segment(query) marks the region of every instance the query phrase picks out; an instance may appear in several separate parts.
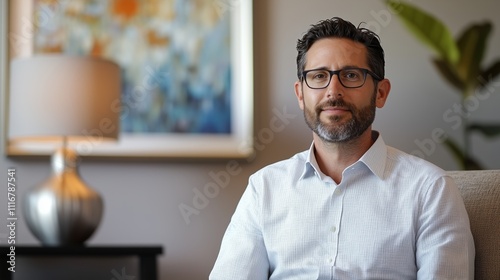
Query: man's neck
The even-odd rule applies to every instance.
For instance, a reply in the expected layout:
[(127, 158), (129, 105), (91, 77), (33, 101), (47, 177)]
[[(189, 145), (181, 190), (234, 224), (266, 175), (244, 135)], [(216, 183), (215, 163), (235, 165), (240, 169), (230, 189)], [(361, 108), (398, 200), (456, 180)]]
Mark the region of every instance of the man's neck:
[(313, 133), (315, 157), (321, 171), (326, 175), (330, 176), (337, 184), (341, 182), (342, 178), (342, 172), (349, 166), (358, 161), (374, 142), (372, 138), (372, 131), (370, 128), (357, 138), (347, 142), (336, 143), (326, 142), (321, 139), (315, 134)]

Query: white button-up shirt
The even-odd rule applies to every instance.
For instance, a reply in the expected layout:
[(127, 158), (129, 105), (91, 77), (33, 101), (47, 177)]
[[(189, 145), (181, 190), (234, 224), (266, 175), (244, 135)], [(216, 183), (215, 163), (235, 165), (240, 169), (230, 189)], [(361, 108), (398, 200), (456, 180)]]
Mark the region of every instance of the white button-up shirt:
[(474, 247), (467, 214), (460, 194), (454, 182), (439, 168), (421, 159), (386, 146), (381, 136), (374, 132), (377, 139), (370, 149), (355, 163), (343, 171), (341, 183), (337, 184), (320, 170), (314, 156), (314, 145), (307, 151), (297, 154), (291, 158), (268, 166), (253, 174), (232, 218), (223, 239), (220, 252), (210, 277), (214, 280), (307, 279), (398, 279), (473, 279)]

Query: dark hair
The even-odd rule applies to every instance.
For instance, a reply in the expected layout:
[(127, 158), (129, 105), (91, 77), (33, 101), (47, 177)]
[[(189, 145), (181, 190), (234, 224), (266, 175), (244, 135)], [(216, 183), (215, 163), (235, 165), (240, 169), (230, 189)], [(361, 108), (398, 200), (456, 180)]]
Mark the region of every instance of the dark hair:
[(384, 56), (384, 52), (380, 44), (379, 36), (375, 33), (366, 28), (356, 27), (350, 22), (338, 17), (334, 17), (330, 19), (323, 20), (311, 26), (307, 33), (297, 42), (297, 49), (298, 53), (297, 58), (297, 75), (299, 79), (303, 79), (302, 74), (304, 70), (306, 62), (306, 54), (310, 47), (318, 40), (324, 38), (346, 38), (362, 44), (367, 47), (367, 55), (368, 65), (375, 74), (384, 79), (385, 72), (384, 68), (385, 64)]

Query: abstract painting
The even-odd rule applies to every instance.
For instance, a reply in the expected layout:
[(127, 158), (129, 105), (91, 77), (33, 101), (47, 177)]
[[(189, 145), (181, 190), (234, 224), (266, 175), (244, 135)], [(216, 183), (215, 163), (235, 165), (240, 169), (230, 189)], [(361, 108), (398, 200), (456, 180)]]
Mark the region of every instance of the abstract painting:
[(96, 146), (89, 156), (146, 157), (246, 157), (252, 153), (253, 109), (252, 1), (224, 0), (32, 0), (32, 13), (34, 25), (34, 33), (32, 37), (32, 55), (55, 53), (71, 55), (102, 57), (116, 62), (122, 70), (122, 85), (120, 129), (120, 142), (116, 145)]

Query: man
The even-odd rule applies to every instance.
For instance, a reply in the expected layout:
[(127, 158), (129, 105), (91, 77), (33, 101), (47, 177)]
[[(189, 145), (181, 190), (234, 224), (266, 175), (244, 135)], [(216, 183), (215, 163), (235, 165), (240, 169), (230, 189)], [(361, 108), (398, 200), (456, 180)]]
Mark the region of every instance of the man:
[(376, 109), (384, 106), (390, 91), (390, 81), (384, 78), (384, 54), (377, 35), (367, 29), (359, 28), (341, 18), (333, 18), (314, 24), (298, 43), (296, 95), (307, 124), (313, 132), (313, 142), (310, 149), (285, 160), (266, 167), (252, 175), (224, 236), (220, 252), (210, 277), (215, 280), (309, 279), (473, 279), (474, 247), (467, 214), (460, 194), (454, 182), (439, 168), (419, 158), (407, 154), (386, 145), (379, 133), (371, 128)]

